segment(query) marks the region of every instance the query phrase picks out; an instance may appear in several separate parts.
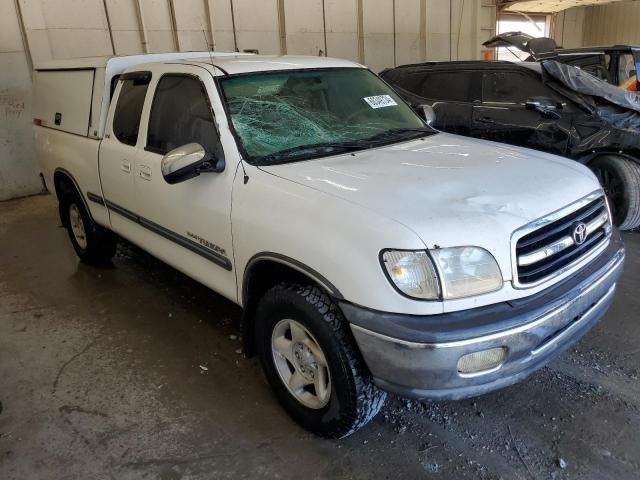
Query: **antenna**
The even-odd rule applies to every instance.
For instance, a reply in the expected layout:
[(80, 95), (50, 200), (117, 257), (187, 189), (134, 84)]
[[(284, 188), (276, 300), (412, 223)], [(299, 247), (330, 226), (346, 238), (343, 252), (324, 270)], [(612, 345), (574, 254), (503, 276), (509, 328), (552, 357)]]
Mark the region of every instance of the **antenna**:
[(201, 22), (201, 27), (205, 43), (206, 48), (209, 55), (211, 65), (215, 68), (213, 57), (208, 41), (205, 31), (204, 27)]

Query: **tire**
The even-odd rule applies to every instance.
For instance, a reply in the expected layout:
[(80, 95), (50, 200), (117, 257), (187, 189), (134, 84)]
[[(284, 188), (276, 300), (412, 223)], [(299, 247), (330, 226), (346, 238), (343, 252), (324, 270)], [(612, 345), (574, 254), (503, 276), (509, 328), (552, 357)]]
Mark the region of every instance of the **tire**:
[(621, 230), (630, 230), (640, 226), (640, 165), (626, 158), (613, 155), (605, 155), (597, 158), (588, 165), (598, 178), (607, 195), (612, 214), (613, 223)]
[[(256, 342), (259, 356), (267, 378), (278, 399), (290, 416), (301, 426), (314, 434), (327, 438), (340, 438), (348, 436), (369, 422), (383, 406), (387, 394), (375, 386), (360, 353), (354, 345), (348, 325), (340, 310), (324, 292), (317, 287), (292, 284), (281, 284), (270, 289), (259, 302), (256, 313)], [(292, 321), (306, 331), (310, 344), (316, 343), (321, 355), (313, 356), (316, 375), (323, 369), (321, 357), (326, 361), (324, 378), (329, 380), (324, 403), (318, 402), (313, 406), (303, 403), (305, 396), (309, 399), (314, 396), (309, 392), (315, 392), (318, 401), (322, 396), (309, 384), (300, 390), (299, 399), (287, 385), (279, 369), (288, 369), (292, 376), (299, 376), (304, 368), (287, 360), (272, 346), (283, 326)], [(295, 352), (302, 342), (293, 342), (294, 329), (290, 329), (291, 339), (291, 352)], [(309, 351), (318, 353), (315, 347)]]
[(75, 193), (66, 196), (60, 200), (59, 206), (62, 222), (68, 233), (73, 247), (77, 255), (83, 263), (96, 266), (102, 266), (109, 265), (116, 251), (117, 245), (117, 237), (111, 232), (95, 224), (89, 215), (79, 195)]

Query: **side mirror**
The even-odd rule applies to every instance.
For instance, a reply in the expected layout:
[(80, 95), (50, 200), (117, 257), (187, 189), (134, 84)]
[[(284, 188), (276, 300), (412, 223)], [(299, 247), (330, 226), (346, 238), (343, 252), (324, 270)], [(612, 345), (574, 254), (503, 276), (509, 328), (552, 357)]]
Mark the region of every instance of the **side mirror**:
[(162, 158), (161, 165), (162, 174), (167, 183), (174, 184), (188, 180), (197, 176), (204, 172), (220, 172), (224, 170), (225, 164), (224, 159), (214, 160), (199, 143), (190, 143), (170, 151)]
[(530, 97), (525, 103), (525, 108), (528, 110), (537, 111), (544, 117), (554, 119), (558, 119), (562, 117), (557, 111), (562, 110), (563, 106), (562, 103), (556, 101), (548, 97)]
[(419, 116), (425, 121), (427, 125), (431, 126), (435, 123), (436, 119), (436, 114), (434, 110), (430, 105), (423, 104), (417, 106), (416, 109)]

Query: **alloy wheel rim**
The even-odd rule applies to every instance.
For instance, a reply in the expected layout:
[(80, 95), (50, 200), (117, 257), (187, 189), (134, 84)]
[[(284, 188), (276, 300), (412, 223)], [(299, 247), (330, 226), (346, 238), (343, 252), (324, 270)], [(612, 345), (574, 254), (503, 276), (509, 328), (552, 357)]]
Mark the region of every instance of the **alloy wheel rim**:
[(79, 209), (76, 204), (71, 204), (69, 211), (70, 222), (73, 235), (76, 242), (81, 249), (86, 249), (87, 245), (86, 231), (82, 217)]
[(311, 333), (300, 323), (291, 319), (283, 319), (276, 324), (273, 330), (271, 344), (274, 364), (282, 381), (294, 398), (306, 407), (313, 409), (323, 408), (329, 401), (331, 394), (331, 379), (325, 354)]

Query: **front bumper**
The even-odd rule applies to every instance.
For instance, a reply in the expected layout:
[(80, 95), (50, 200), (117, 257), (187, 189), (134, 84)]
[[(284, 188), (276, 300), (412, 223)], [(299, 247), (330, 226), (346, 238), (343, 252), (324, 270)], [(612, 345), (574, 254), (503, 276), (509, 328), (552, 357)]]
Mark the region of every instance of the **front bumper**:
[[(403, 396), (434, 399), (458, 399), (479, 395), (516, 383), (543, 366), (582, 337), (604, 314), (612, 302), (617, 282), (622, 272), (624, 257), (624, 249), (618, 233), (614, 232), (608, 247), (600, 256), (572, 277), (542, 292), (527, 298), (467, 311), (421, 317), (372, 311), (344, 302), (340, 305), (350, 325), (355, 339), (377, 385), (383, 389)], [(458, 360), (465, 354), (500, 347), (507, 348), (507, 354), (502, 364), (484, 372), (463, 374), (458, 371)]]

